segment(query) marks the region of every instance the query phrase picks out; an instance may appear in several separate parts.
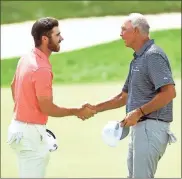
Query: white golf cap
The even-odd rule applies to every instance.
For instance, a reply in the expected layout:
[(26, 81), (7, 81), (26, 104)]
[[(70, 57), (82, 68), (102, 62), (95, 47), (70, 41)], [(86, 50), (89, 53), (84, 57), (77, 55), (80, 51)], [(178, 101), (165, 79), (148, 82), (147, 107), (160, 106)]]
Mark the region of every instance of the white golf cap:
[(47, 137), (48, 147), (50, 152), (52, 152), (56, 150), (57, 150), (58, 146), (58, 144), (56, 138), (56, 137), (53, 132), (48, 129), (46, 129)]
[(102, 131), (102, 137), (104, 142), (108, 145), (112, 147), (115, 147), (119, 141), (125, 138), (129, 133), (129, 127), (121, 127), (121, 125), (119, 121), (108, 121), (108, 122), (104, 127)]

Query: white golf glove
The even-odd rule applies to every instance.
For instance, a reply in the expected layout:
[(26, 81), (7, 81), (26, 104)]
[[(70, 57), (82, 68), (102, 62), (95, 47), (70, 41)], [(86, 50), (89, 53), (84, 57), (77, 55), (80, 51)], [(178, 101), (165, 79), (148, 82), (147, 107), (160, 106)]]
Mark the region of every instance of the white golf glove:
[(9, 133), (8, 135), (8, 139), (7, 143), (10, 145), (11, 144), (15, 141), (17, 145), (19, 143), (23, 136), (23, 133), (21, 132), (16, 132), (14, 133)]
[(14, 142), (16, 142), (17, 145), (21, 140), (23, 137), (23, 131), (22, 131), (20, 126), (17, 121), (15, 121), (13, 120), (10, 125), (8, 129), (8, 138), (7, 142), (9, 145), (13, 143)]

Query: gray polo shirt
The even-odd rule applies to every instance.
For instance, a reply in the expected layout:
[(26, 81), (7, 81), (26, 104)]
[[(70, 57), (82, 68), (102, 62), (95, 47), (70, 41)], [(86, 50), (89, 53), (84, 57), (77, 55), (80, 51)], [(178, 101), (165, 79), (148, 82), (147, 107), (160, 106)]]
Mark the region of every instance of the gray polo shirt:
[[(168, 84), (174, 84), (174, 79), (173, 81), (172, 74), (170, 64), (168, 59), (166, 55), (161, 48), (154, 44), (154, 40), (148, 40), (140, 50), (139, 52), (135, 53), (134, 54), (134, 59), (131, 61), (128, 76), (123, 87), (123, 91), (127, 92), (128, 94), (128, 98), (126, 107), (126, 111), (127, 113), (137, 108), (138, 108), (152, 100), (158, 92), (160, 88), (161, 87)], [(149, 117), (163, 119), (163, 120), (171, 122), (173, 120), (172, 109), (172, 100), (171, 102), (159, 110), (151, 113), (147, 115)]]

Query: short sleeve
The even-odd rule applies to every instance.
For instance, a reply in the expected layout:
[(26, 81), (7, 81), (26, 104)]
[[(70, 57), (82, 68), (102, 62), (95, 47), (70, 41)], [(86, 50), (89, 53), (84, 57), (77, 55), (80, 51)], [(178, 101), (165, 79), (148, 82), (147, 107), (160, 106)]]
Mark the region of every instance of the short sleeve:
[(34, 72), (33, 76), (33, 80), (36, 94), (36, 96), (42, 96), (51, 97), (52, 95), (52, 73), (49, 69), (45, 68), (42, 68), (38, 69), (38, 70)]
[(130, 64), (129, 71), (128, 75), (126, 79), (123, 87), (122, 90), (123, 91), (127, 93), (128, 93), (129, 81), (131, 73), (131, 71), (132, 61)]
[(127, 93), (128, 93), (128, 89), (129, 81), (129, 73), (122, 89), (122, 91), (126, 92)]
[(160, 54), (156, 53), (152, 53), (154, 54), (150, 54), (147, 58), (148, 64), (148, 74), (151, 81), (154, 85), (155, 86), (155, 90), (159, 89), (159, 88), (168, 84), (175, 84), (173, 79), (170, 65), (168, 59), (164, 57)]

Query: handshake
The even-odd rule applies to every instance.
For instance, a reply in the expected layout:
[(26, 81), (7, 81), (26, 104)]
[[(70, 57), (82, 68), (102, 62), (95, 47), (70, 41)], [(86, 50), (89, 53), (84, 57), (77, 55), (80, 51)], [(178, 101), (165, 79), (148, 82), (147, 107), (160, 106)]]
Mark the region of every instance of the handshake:
[(87, 119), (94, 116), (97, 112), (96, 110), (96, 106), (92, 105), (87, 103), (87, 104), (82, 105), (82, 107), (77, 109), (76, 113), (75, 114), (77, 117), (83, 120)]

